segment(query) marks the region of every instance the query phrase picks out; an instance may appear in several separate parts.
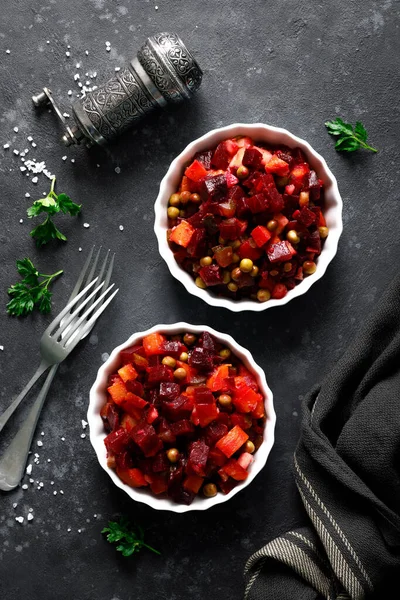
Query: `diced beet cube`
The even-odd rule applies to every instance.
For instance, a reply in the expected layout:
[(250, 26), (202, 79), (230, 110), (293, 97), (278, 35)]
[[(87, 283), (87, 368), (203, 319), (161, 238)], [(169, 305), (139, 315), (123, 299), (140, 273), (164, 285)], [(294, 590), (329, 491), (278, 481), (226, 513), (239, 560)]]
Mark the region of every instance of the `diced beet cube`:
[(120, 424), (120, 412), (117, 406), (112, 402), (107, 402), (104, 406), (101, 412), (101, 416), (106, 429), (106, 431), (113, 431), (119, 428)]
[(270, 261), (272, 263), (282, 262), (290, 260), (296, 253), (294, 249), (288, 241), (285, 240), (280, 242), (272, 244), (268, 249), (267, 253)]
[(207, 286), (207, 287), (211, 287), (222, 283), (222, 279), (221, 268), (217, 265), (208, 265), (210, 266), (205, 266), (201, 268), (198, 272), (201, 278)]
[(199, 343), (200, 346), (211, 353), (215, 353), (215, 344), (213, 338), (209, 333), (205, 331), (201, 336)]
[(254, 214), (265, 212), (269, 207), (269, 200), (267, 196), (263, 193), (259, 193), (247, 198), (247, 204), (250, 210)]
[(217, 448), (214, 448), (210, 449), (208, 460), (208, 464), (214, 467), (220, 467), (224, 465), (227, 461), (228, 460), (224, 454), (218, 449)]
[(288, 290), (287, 289), (286, 285), (282, 283), (277, 283), (274, 287), (272, 291), (271, 297), (274, 299), (281, 299), (286, 296)]
[(167, 457), (165, 452), (159, 452), (154, 458), (152, 462), (151, 468), (152, 472), (157, 473), (169, 470), (170, 464)]
[(170, 471), (168, 481), (168, 495), (175, 500), (180, 501), (176, 499), (180, 498), (180, 493), (182, 490), (181, 486), (183, 477), (183, 466), (180, 462), (176, 465), (170, 468)]
[(200, 152), (196, 153), (195, 157), (193, 157), (204, 165), (204, 166), (207, 170), (211, 169), (211, 161), (213, 153), (211, 150), (210, 151)]
[(238, 178), (235, 176), (229, 171), (227, 171), (226, 174), (226, 180), (228, 189), (233, 187), (237, 185), (239, 182)]
[(232, 218), (226, 219), (221, 222), (219, 228), (220, 232), (220, 236), (226, 240), (235, 240), (239, 237), (241, 228), (241, 222), (233, 216)]
[(122, 363), (124, 365), (134, 361), (132, 358), (134, 353), (135, 353), (143, 357), (145, 357), (145, 352), (143, 347), (140, 343), (139, 345), (135, 345), (125, 349), (121, 350), (119, 355)]
[(130, 434), (132, 438), (142, 451), (146, 457), (154, 456), (162, 447), (163, 445), (156, 432), (153, 426), (149, 424), (145, 424), (141, 423), (136, 426), (131, 430)]
[(254, 183), (253, 188), (253, 190), (257, 193), (265, 191), (267, 191), (271, 188), (275, 188), (275, 182), (273, 177), (271, 174), (263, 173), (258, 177)]
[(278, 150), (275, 153), (276, 156), (287, 163), (289, 163), (288, 164), (290, 168), (293, 162), (293, 157), (289, 153), (288, 151)]
[(148, 367), (147, 371), (148, 377), (148, 384), (151, 386), (157, 385), (161, 382), (172, 382), (174, 377), (172, 369), (165, 365), (161, 364), (154, 367)]
[(243, 414), (235, 413), (231, 415), (231, 421), (233, 426), (238, 425), (241, 429), (245, 430), (249, 429), (252, 425), (252, 421), (251, 417), (247, 414)]
[(231, 478), (227, 478), (229, 479), (225, 482), (226, 481), (219, 481), (218, 485), (223, 494), (226, 495), (237, 485), (237, 481)]
[(129, 433), (127, 433), (125, 429), (121, 428), (112, 432), (104, 438), (104, 443), (108, 452), (112, 452), (115, 454), (119, 454), (124, 451), (126, 451), (130, 444), (130, 438)]
[(171, 431), (174, 436), (181, 436), (188, 435), (194, 432), (195, 430), (193, 423), (190, 420), (186, 419), (182, 419), (172, 424), (171, 425)]
[(205, 228), (197, 228), (194, 232), (187, 248), (187, 254), (193, 258), (200, 258), (206, 254), (207, 244), (207, 237)]
[(128, 391), (140, 397), (143, 397), (144, 391), (143, 384), (136, 380), (126, 381), (126, 386)]
[(204, 431), (205, 437), (205, 441), (209, 447), (213, 447), (217, 442), (221, 438), (227, 433), (228, 427), (224, 424), (220, 422), (213, 421), (206, 427)]
[(314, 231), (310, 232), (310, 234), (307, 240), (307, 244), (306, 251), (309, 252), (313, 252), (317, 254), (318, 256), (321, 252), (321, 240), (320, 235), (318, 229)]
[(306, 227), (308, 227), (313, 224), (317, 221), (317, 217), (315, 213), (306, 206), (304, 206), (301, 210), (298, 219), (298, 221)]
[(179, 357), (181, 353), (186, 351), (187, 349), (185, 345), (180, 342), (174, 341), (165, 341), (162, 345), (161, 349), (164, 356), (171, 356), (174, 358), (179, 358)]
[(191, 443), (189, 447), (188, 474), (195, 474), (201, 476), (205, 476), (205, 469), (208, 457), (209, 451), (209, 446), (202, 440), (198, 440)]
[(131, 453), (130, 452), (125, 450), (120, 453), (116, 455), (116, 464), (118, 468), (123, 469), (128, 469), (133, 467), (134, 465), (134, 461)]
[(218, 175), (207, 175), (203, 181), (203, 184), (205, 191), (209, 196), (215, 200), (222, 198), (226, 196), (228, 190), (226, 178), (224, 174)]
[(199, 386), (194, 388), (194, 402), (196, 405), (199, 404), (212, 404), (216, 401), (213, 394), (210, 389), (206, 386)]
[(197, 425), (203, 428), (213, 421), (218, 417), (219, 410), (215, 402), (210, 404), (196, 404), (192, 412), (191, 416), (191, 420)]
[(157, 425), (157, 429), (158, 435), (161, 440), (167, 444), (175, 443), (176, 439), (175, 437), (172, 433), (170, 425), (166, 419), (162, 417), (158, 421)]
[(213, 155), (212, 160), (212, 165), (219, 169), (227, 170), (227, 169), (232, 158), (238, 150), (238, 145), (231, 140), (225, 140), (218, 145)]
[(163, 401), (161, 409), (163, 415), (170, 421), (178, 421), (190, 416), (190, 409), (187, 407), (186, 402), (187, 396), (181, 395), (173, 400), (169, 401)]
[(160, 398), (163, 400), (171, 401), (175, 399), (180, 395), (181, 391), (180, 385), (176, 383), (164, 382), (160, 383), (159, 394)]
[(262, 161), (263, 157), (261, 153), (254, 147), (250, 147), (245, 150), (242, 162), (244, 166), (251, 167), (257, 169), (262, 166)]
[(173, 500), (177, 503), (186, 505), (190, 505), (193, 501), (196, 495), (194, 492), (187, 490), (182, 487), (177, 490), (177, 492), (172, 494), (169, 492)]
[(248, 215), (251, 213), (249, 204), (248, 203), (248, 198), (245, 196), (243, 196), (237, 200), (236, 207), (236, 213), (239, 218), (244, 217)]
[(188, 362), (190, 366), (200, 370), (200, 371), (211, 370), (214, 365), (213, 361), (213, 357), (208, 350), (203, 348), (197, 347), (190, 352)]

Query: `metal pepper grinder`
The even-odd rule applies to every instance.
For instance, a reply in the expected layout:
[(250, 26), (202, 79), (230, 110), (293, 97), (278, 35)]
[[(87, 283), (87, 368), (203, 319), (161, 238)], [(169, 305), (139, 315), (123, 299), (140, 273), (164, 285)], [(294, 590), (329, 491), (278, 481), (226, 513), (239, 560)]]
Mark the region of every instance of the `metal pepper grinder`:
[(69, 126), (55, 102), (50, 90), (46, 88), (39, 94), (32, 97), (34, 105), (38, 107), (50, 105), (62, 122), (65, 130), (62, 140), (66, 146), (77, 145), (84, 141), (90, 145), (96, 144), (105, 145), (131, 126), (136, 125), (157, 107), (163, 107), (170, 103), (177, 103), (190, 98), (200, 86), (203, 72), (178, 35), (174, 33), (160, 33), (148, 38), (131, 62), (105, 83), (75, 102), (71, 108), (76, 123)]

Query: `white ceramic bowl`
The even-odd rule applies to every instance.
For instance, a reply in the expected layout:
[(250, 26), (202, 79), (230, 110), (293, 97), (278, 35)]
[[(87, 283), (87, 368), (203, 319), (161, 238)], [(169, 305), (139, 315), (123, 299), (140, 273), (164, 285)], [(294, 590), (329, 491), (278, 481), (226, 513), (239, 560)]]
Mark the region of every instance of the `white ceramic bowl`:
[[(235, 312), (246, 310), (260, 311), (277, 306), (282, 306), (294, 298), (303, 294), (319, 279), (323, 276), (329, 264), (337, 252), (338, 241), (342, 231), (342, 201), (335, 178), (323, 157), (319, 154), (306, 142), (284, 129), (262, 124), (243, 124), (237, 123), (211, 131), (189, 144), (173, 161), (161, 182), (158, 196), (155, 202), (155, 220), (154, 229), (158, 240), (159, 252), (166, 262), (172, 275), (183, 284), (188, 292), (200, 298), (212, 306), (223, 307)], [(236, 300), (218, 297), (211, 292), (198, 288), (192, 277), (178, 265), (168, 245), (166, 234), (168, 227), (167, 211), (169, 198), (178, 188), (185, 169), (197, 152), (215, 148), (221, 141), (239, 135), (249, 135), (254, 141), (291, 147), (300, 147), (304, 152), (310, 165), (324, 183), (325, 197), (325, 210), (324, 214), (329, 230), (329, 235), (317, 260), (317, 269), (315, 273), (307, 277), (282, 299), (272, 299), (263, 303), (250, 300)]]
[[(134, 500), (144, 503), (157, 510), (166, 510), (178, 513), (196, 510), (205, 510), (213, 506), (227, 501), (249, 484), (265, 465), (269, 454), (274, 442), (274, 431), (276, 419), (273, 403), (273, 395), (267, 384), (264, 372), (254, 361), (249, 351), (237, 344), (231, 336), (218, 332), (207, 326), (196, 326), (181, 322), (176, 324), (164, 325), (157, 325), (147, 331), (135, 333), (125, 342), (114, 349), (106, 362), (100, 367), (95, 381), (90, 391), (90, 399), (87, 417), (90, 430), (90, 440), (95, 451), (100, 464), (117, 486), (123, 490)], [(249, 474), (246, 480), (240, 483), (226, 495), (219, 493), (213, 498), (206, 498), (196, 497), (190, 506), (178, 504), (169, 499), (156, 497), (145, 488), (132, 488), (121, 481), (114, 470), (107, 466), (106, 451), (104, 443), (105, 433), (100, 411), (106, 400), (107, 378), (120, 366), (119, 355), (121, 350), (137, 343), (141, 338), (155, 331), (172, 335), (188, 332), (199, 334), (205, 330), (229, 348), (243, 361), (245, 366), (255, 374), (257, 382), (265, 398), (265, 406), (267, 418), (263, 442), (254, 456), (254, 461), (249, 468)]]

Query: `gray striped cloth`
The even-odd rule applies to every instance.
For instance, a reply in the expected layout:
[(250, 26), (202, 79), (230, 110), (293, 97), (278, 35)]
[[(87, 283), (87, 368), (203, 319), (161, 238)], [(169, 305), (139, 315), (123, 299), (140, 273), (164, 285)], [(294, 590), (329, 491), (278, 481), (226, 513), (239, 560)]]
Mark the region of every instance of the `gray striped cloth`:
[(294, 456), (294, 475), (303, 506), (306, 526), (289, 532), (271, 541), (250, 557), (245, 568), (246, 587), (244, 600), (393, 600), (400, 600), (400, 276), (391, 285), (368, 322), (326, 379), (305, 398), (300, 440)]

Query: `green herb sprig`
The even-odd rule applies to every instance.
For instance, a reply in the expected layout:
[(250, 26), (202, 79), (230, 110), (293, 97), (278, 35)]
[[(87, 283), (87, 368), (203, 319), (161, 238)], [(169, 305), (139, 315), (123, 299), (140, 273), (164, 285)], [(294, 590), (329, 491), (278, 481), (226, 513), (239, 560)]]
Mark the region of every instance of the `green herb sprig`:
[(56, 226), (52, 220), (51, 217), (60, 212), (75, 216), (81, 211), (81, 205), (74, 203), (65, 193), (56, 194), (54, 190), (56, 179), (55, 177), (52, 179), (50, 191), (46, 197), (35, 201), (32, 206), (27, 209), (28, 218), (36, 217), (43, 212), (47, 214), (45, 221), (32, 230), (30, 234), (36, 241), (37, 246), (39, 247), (47, 243), (53, 239), (58, 239), (62, 241), (67, 241), (66, 237)]
[(344, 122), (341, 118), (337, 118), (333, 121), (328, 121), (324, 123), (330, 135), (338, 137), (335, 146), (335, 150), (343, 152), (352, 152), (362, 148), (369, 150), (375, 153), (379, 151), (366, 143), (368, 136), (367, 132), (363, 124), (359, 121), (357, 121), (354, 127), (350, 124)]
[(53, 279), (63, 273), (62, 269), (51, 275), (40, 274), (29, 258), (16, 261), (17, 269), (22, 278), (21, 281), (13, 285), (8, 289), (8, 293), (12, 298), (8, 303), (6, 307), (9, 314), (15, 316), (26, 316), (36, 308), (42, 313), (46, 314), (51, 311), (51, 303), (52, 293), (48, 288)]
[(134, 526), (126, 517), (122, 517), (117, 521), (110, 521), (107, 527), (103, 528), (101, 534), (107, 534), (107, 541), (111, 543), (118, 543), (116, 550), (122, 553), (123, 556), (128, 557), (135, 553), (139, 552), (144, 547), (159, 555), (161, 553), (144, 542), (144, 530), (139, 526)]

